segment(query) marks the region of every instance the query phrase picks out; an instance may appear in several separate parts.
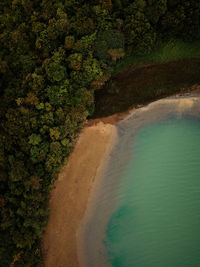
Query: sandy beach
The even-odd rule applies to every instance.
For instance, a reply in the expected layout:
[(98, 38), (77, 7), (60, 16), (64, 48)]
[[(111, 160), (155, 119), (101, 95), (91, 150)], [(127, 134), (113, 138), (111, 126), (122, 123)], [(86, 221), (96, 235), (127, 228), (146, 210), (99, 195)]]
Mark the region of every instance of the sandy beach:
[(78, 267), (78, 260), (76, 239), (76, 235), (80, 222), (83, 217), (86, 208), (89, 195), (95, 180), (96, 175), (106, 162), (106, 160), (112, 147), (115, 142), (117, 135), (117, 131), (115, 126), (110, 124), (104, 124), (102, 121), (97, 124), (89, 127), (85, 127), (81, 133), (77, 143), (73, 152), (69, 158), (67, 163), (61, 171), (58, 179), (55, 184), (55, 186), (51, 193), (50, 204), (49, 203), (51, 212), (49, 222), (43, 237), (43, 250), (45, 265), (47, 267)]
[[(84, 128), (80, 134), (78, 141), (73, 152), (69, 158), (67, 163), (60, 172), (58, 180), (55, 183), (54, 189), (52, 190), (49, 204), (51, 212), (49, 222), (43, 237), (42, 246), (45, 267), (78, 267), (77, 238), (77, 232), (85, 213), (90, 193), (92, 189), (101, 175), (100, 171), (104, 169), (108, 160), (109, 153), (111, 150), (117, 139), (117, 129), (115, 124), (121, 120), (127, 117), (140, 106), (130, 109), (123, 113), (114, 115), (104, 118), (93, 120), (86, 123)], [(193, 95), (191, 94), (199, 95), (200, 92), (199, 85), (188, 89), (183, 88), (183, 94), (174, 95), (176, 97)], [(180, 112), (191, 107), (192, 100), (182, 99), (178, 106), (177, 106)]]

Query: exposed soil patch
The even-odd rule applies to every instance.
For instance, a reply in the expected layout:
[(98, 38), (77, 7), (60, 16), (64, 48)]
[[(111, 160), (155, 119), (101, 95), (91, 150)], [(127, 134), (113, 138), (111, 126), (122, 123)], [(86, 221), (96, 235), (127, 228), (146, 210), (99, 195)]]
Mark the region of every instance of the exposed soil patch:
[(182, 88), (187, 88), (200, 83), (200, 59), (184, 59), (166, 63), (148, 64), (136, 67), (129, 67), (124, 71), (113, 76), (112, 81), (117, 89), (118, 93), (109, 93), (110, 90), (108, 86), (100, 90), (96, 91), (95, 97), (96, 105), (95, 111), (93, 118), (105, 117), (114, 114), (123, 112), (138, 105), (143, 105), (158, 99), (172, 95), (176, 93), (181, 93)]
[[(85, 126), (92, 126), (97, 124), (100, 122), (112, 124), (115, 124), (126, 117), (128, 114), (132, 113), (133, 110), (141, 107), (145, 105), (146, 104), (142, 105), (134, 104), (127, 110), (123, 112), (117, 113), (109, 116), (92, 119), (88, 120), (85, 124)], [(183, 96), (200, 95), (200, 85), (198, 84), (194, 84), (193, 86), (189, 87), (180, 88), (179, 92), (170, 96), (177, 96), (175, 97)]]

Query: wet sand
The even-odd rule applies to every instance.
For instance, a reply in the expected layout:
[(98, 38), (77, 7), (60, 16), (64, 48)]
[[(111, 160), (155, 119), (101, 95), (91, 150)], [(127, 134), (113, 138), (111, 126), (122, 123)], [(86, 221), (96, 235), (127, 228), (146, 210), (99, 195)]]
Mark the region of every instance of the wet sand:
[(78, 261), (76, 237), (77, 232), (80, 222), (83, 217), (86, 208), (89, 195), (94, 183), (95, 177), (100, 175), (100, 169), (103, 169), (104, 164), (106, 164), (109, 153), (117, 137), (117, 131), (115, 126), (110, 124), (106, 124), (100, 122), (96, 125), (84, 128), (81, 134), (73, 152), (68, 160), (68, 163), (63, 168), (56, 183), (54, 188), (51, 193), (50, 204), (49, 203), (51, 212), (49, 222), (43, 238), (43, 250), (45, 266), (48, 267), (78, 267)]

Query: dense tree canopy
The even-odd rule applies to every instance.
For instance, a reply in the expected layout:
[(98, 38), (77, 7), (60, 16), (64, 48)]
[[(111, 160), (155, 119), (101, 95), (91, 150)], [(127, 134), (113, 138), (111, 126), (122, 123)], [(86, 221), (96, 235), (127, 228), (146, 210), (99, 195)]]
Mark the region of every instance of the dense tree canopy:
[(0, 112), (1, 125), (0, 130), (0, 263), (1, 267), (14, 266), (41, 266), (40, 240), (48, 218), (48, 200), (49, 192), (65, 159), (72, 150), (78, 131), (85, 120), (94, 111), (94, 90), (99, 89), (104, 85), (111, 75), (114, 64), (127, 53), (138, 54), (149, 52), (160, 40), (170, 38), (196, 39), (200, 37), (200, 2), (195, 0), (94, 0), (57, 0), (53, 1), (45, 0), (1, 0), (0, 5), (0, 92), (1, 99)]

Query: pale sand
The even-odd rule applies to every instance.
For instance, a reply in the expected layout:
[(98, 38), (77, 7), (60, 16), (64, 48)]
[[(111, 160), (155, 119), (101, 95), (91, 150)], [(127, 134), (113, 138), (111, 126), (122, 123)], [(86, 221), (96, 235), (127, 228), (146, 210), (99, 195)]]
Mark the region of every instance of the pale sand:
[(108, 156), (117, 137), (117, 130), (115, 126), (110, 124), (105, 124), (101, 122), (94, 126), (84, 128), (81, 134), (73, 152), (70, 157), (67, 164), (62, 170), (57, 181), (56, 181), (55, 186), (51, 193), (50, 204), (51, 215), (43, 238), (43, 250), (45, 265), (45, 267), (78, 267), (78, 258), (77, 251), (76, 234), (81, 221), (85, 212), (90, 192), (96, 176), (99, 175), (99, 169), (102, 169), (107, 160)]

